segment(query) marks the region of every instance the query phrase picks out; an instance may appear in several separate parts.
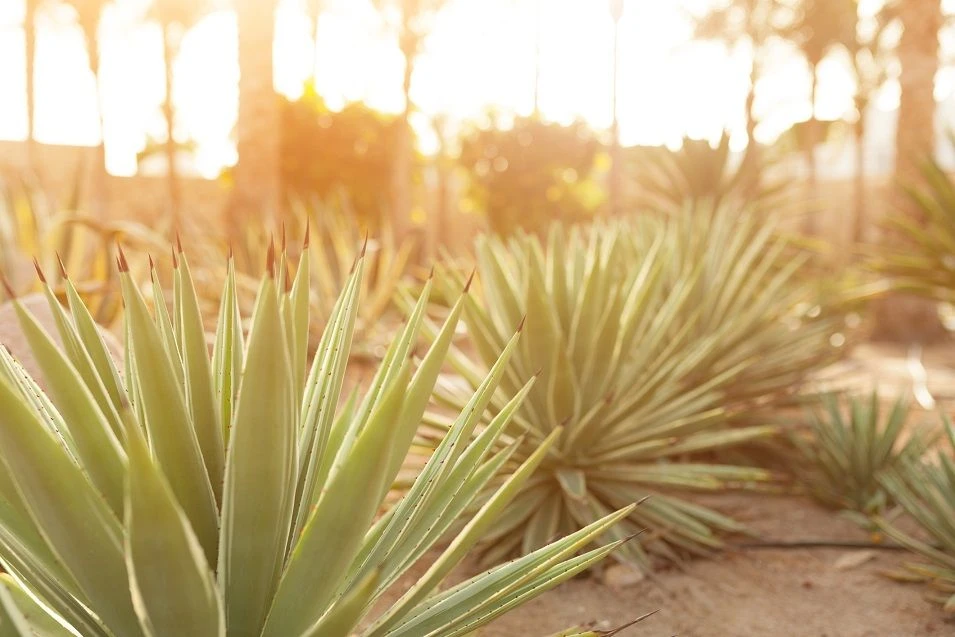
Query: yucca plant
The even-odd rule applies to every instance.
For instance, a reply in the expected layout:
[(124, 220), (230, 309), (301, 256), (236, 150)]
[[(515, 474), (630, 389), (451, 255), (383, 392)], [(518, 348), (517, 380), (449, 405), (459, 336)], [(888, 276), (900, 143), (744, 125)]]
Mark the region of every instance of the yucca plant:
[[(758, 423), (758, 413), (790, 398), (807, 375), (831, 357), (830, 337), (835, 321), (807, 318), (800, 308), (812, 301), (811, 293), (794, 279), (801, 262), (783, 262), (786, 246), (769, 228), (720, 210), (707, 223), (696, 217), (618, 221), (586, 229), (554, 227), (545, 243), (529, 235), (481, 238), (476, 249), (481, 296), (467, 302), (466, 324), (480, 364), (458, 349), (452, 359), (461, 380), (450, 378), (438, 387), (443, 404), (458, 410), (506, 344), (508, 327), (526, 315), (526, 338), (517, 349), (494, 403), (500, 407), (526, 374), (543, 371), (506, 433), (511, 437), (527, 433), (514, 458), (529, 457), (539, 442), (561, 430), (558, 440), (505, 515), (487, 533), (489, 559), (534, 551), (552, 538), (576, 531), (625, 503), (650, 498), (613, 531), (620, 538), (645, 528), (647, 532), (616, 555), (649, 564), (650, 553), (676, 560), (686, 553), (706, 553), (721, 546), (720, 532), (742, 531), (738, 522), (684, 498), (679, 492), (716, 491), (768, 480), (772, 474), (759, 468), (721, 464), (703, 455), (774, 435), (774, 427)], [(451, 425), (435, 413), (429, 421), (437, 432)]]
[[(595, 563), (620, 545), (619, 541), (584, 549), (634, 507), (626, 507), (530, 555), (442, 590), (438, 587), (523, 486), (560, 436), (558, 429), (505, 476), (500, 473), (524, 444), (519, 438), (498, 449), (496, 442), (533, 384), (531, 378), (479, 428), (519, 341), (516, 332), (405, 495), (383, 514), (380, 509), (425, 410), (466, 297), (466, 290), (434, 343), (415, 363), (414, 347), (430, 289), (426, 289), (407, 324), (398, 333), (364, 395), (340, 396), (357, 315), (365, 259), (359, 258), (332, 313), (313, 362), (307, 366), (309, 263), (306, 249), (293, 278), (286, 257), (270, 251), (247, 337), (241, 329), (234, 273), (227, 275), (211, 358), (206, 343), (197, 295), (185, 255), (177, 253), (171, 312), (157, 289), (155, 313), (151, 313), (122, 253), (118, 260), (125, 307), (126, 358), (120, 367), (109, 357), (75, 288), (68, 283), (69, 311), (50, 299), (65, 347), (62, 352), (26, 311), (20, 311), (21, 323), (49, 385), (49, 396), (0, 347), (0, 561), (16, 583), (10, 593), (0, 586), (0, 618), (6, 634), (109, 636), (232, 636), (463, 635)], [(416, 581), (398, 580), (461, 519), (463, 526)], [(474, 515), (461, 515), (479, 492), (495, 479), (499, 485)], [(375, 604), (391, 589), (399, 594), (390, 605)]]
[(888, 537), (918, 554), (923, 561), (904, 565), (906, 570), (895, 575), (901, 579), (928, 582), (936, 592), (932, 596), (949, 611), (955, 611), (955, 458), (955, 429), (949, 419), (944, 418), (946, 445), (934, 460), (912, 458), (903, 465), (883, 474), (880, 479), (887, 491), (920, 527), (922, 534), (911, 534), (890, 521), (876, 518), (877, 523)]
[(881, 474), (919, 460), (933, 442), (926, 428), (917, 428), (905, 431), (911, 410), (904, 397), (897, 399), (885, 416), (878, 392), (873, 392), (868, 398), (828, 393), (819, 396), (816, 404), (806, 412), (810, 428), (804, 432), (793, 432), (792, 440), (799, 455), (793, 469), (796, 480), (804, 485), (810, 494), (824, 505), (867, 516), (885, 514), (892, 501), (879, 479)]

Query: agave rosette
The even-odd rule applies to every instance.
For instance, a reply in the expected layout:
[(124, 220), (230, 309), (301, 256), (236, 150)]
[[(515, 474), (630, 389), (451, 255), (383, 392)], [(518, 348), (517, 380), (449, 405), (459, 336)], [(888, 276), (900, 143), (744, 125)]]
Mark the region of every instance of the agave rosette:
[[(207, 348), (198, 298), (185, 255), (177, 253), (170, 307), (154, 274), (156, 307), (152, 313), (120, 257), (127, 346), (124, 364), (117, 366), (106, 351), (90, 314), (68, 281), (68, 310), (47, 290), (64, 346), (61, 351), (21, 305), (21, 324), (45, 377), (45, 392), (4, 349), (0, 349), (0, 560), (10, 577), (0, 589), (0, 617), (6, 634), (98, 637), (242, 636), (463, 635), (595, 563), (618, 545), (586, 548), (633, 507), (627, 507), (539, 551), (442, 590), (439, 585), (519, 491), (560, 435), (556, 430), (532, 453), (512, 464), (523, 441), (495, 444), (534, 382), (530, 377), (493, 416), (486, 411), (520, 339), (513, 336), (405, 495), (382, 514), (381, 507), (416, 433), (467, 295), (463, 294), (431, 347), (416, 360), (414, 349), (431, 286), (427, 286), (362, 397), (355, 391), (340, 401), (357, 315), (364, 259), (358, 259), (330, 316), (312, 364), (308, 365), (309, 271), (307, 250), (293, 277), (284, 256), (268, 259), (247, 336), (242, 332), (234, 274), (227, 275), (211, 357)], [(457, 523), (463, 525), (416, 581), (398, 580)], [(477, 511), (464, 511), (492, 483), (496, 486)], [(399, 593), (391, 604), (375, 604), (391, 589)]]
[(792, 438), (799, 456), (792, 469), (798, 482), (802, 483), (813, 497), (827, 506), (865, 515), (884, 514), (893, 500), (879, 480), (881, 475), (918, 461), (934, 442), (934, 437), (925, 427), (906, 430), (911, 410), (904, 397), (897, 399), (886, 413), (877, 392), (866, 398), (851, 395), (823, 394), (808, 412), (809, 428), (802, 434), (794, 432)]
[[(448, 377), (438, 387), (442, 404), (457, 410), (506, 343), (507, 330), (526, 316), (526, 337), (515, 352), (494, 404), (500, 405), (527, 374), (543, 371), (506, 433), (526, 436), (514, 458), (526, 457), (538, 442), (563, 429), (555, 445), (504, 516), (487, 533), (487, 559), (534, 551), (551, 538), (575, 531), (626, 502), (648, 499), (612, 532), (620, 536), (647, 531), (617, 555), (647, 564), (651, 554), (677, 560), (687, 553), (702, 554), (721, 547), (720, 533), (744, 530), (736, 521), (682, 497), (679, 492), (714, 491), (757, 483), (772, 478), (764, 469), (713, 462), (713, 452), (769, 437), (776, 429), (758, 422), (753, 409), (765, 410), (787, 400), (808, 374), (832, 356), (830, 337), (837, 321), (807, 317), (804, 310), (813, 295), (796, 277), (801, 261), (788, 262), (786, 243), (769, 228), (721, 211), (706, 220), (683, 217), (612, 222), (586, 229), (554, 227), (545, 243), (528, 235), (482, 238), (477, 245), (477, 267), (482, 295), (467, 302), (465, 321), (480, 363), (473, 363), (461, 348), (451, 357), (459, 377)], [(450, 424), (434, 412), (429, 423), (440, 432)]]
[(902, 529), (889, 520), (877, 518), (876, 522), (888, 537), (919, 555), (923, 559), (905, 565), (905, 571), (895, 574), (901, 579), (929, 582), (935, 592), (934, 597), (949, 611), (955, 611), (955, 455), (955, 429), (949, 419), (944, 418), (945, 446), (935, 457), (909, 458), (907, 462), (881, 474), (880, 480), (887, 491), (919, 526), (923, 533), (916, 535)]

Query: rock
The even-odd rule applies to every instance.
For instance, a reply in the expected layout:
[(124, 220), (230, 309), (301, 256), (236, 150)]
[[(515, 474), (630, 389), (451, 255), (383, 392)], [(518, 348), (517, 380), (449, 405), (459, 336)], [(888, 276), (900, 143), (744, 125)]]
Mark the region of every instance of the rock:
[(842, 571), (849, 570), (857, 567), (875, 558), (876, 554), (875, 551), (867, 550), (855, 551), (843, 554), (834, 564), (834, 569)]
[[(39, 366), (33, 356), (29, 345), (21, 329), (13, 301), (0, 305), (0, 345), (6, 346), (13, 355), (40, 386), (45, 388), (46, 384)], [(44, 295), (36, 293), (20, 297), (19, 301), (37, 320), (57, 344), (62, 344), (54, 318)], [(101, 328), (101, 335), (114, 361), (121, 365), (124, 354), (123, 346), (115, 336), (104, 328)]]
[(604, 584), (611, 588), (618, 589), (622, 589), (634, 586), (644, 580), (645, 574), (638, 568), (633, 566), (616, 563), (607, 566), (603, 569), (602, 578)]

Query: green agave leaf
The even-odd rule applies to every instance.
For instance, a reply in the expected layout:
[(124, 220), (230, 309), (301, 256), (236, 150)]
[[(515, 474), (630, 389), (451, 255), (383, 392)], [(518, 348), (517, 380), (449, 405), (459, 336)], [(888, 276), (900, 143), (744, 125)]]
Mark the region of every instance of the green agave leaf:
[(175, 275), (177, 283), (176, 288), (175, 309), (179, 328), (178, 337), (183, 357), (185, 395), (197, 439), (217, 504), (221, 504), (224, 466), (223, 430), (217, 408), (212, 372), (198, 298), (186, 256), (180, 252)]
[(4, 379), (0, 379), (0, 434), (0, 453), (35, 521), (62, 564), (66, 567), (99, 613), (105, 624), (119, 634), (134, 636), (141, 634), (127, 586), (127, 576), (122, 554), (122, 529), (114, 513), (76, 465)]
[[(312, 622), (318, 620), (334, 602), (332, 598), (361, 544), (361, 533), (369, 527), (381, 503), (377, 496), (385, 483), (385, 469), (389, 464), (396, 429), (391, 426), (394, 415), (403, 408), (408, 377), (410, 373), (410, 361), (405, 361), (397, 377), (386, 388), (384, 397), (375, 410), (339, 469), (331, 478), (323, 495), (319, 500), (293, 550), (262, 633), (264, 637), (302, 634)], [(336, 538), (336, 550), (328, 551), (326, 538)], [(315, 572), (322, 573), (322, 578), (315, 582)]]
[(44, 373), (58, 410), (63, 416), (63, 423), (69, 423), (70, 438), (75, 444), (76, 453), (94, 484), (109, 504), (116, 516), (122, 512), (122, 487), (124, 476), (125, 453), (91, 393), (75, 368), (29, 312), (18, 302), (15, 306), (22, 330), (30, 345), (35, 358)]
[[(28, 629), (23, 633), (24, 637), (70, 637), (71, 633), (58, 622), (31, 597), (8, 575), (2, 575), (0, 579), (0, 589), (6, 592), (8, 597), (4, 601), (4, 606), (11, 608), (11, 616), (18, 612), (24, 620), (20, 625), (21, 631), (24, 626)], [(0, 634), (4, 634), (1, 629)]]
[(179, 506), (168, 483), (151, 458), (140, 428), (127, 409), (126, 428), (129, 463), (125, 512), (126, 546), (125, 550), (134, 605), (145, 633), (152, 635), (203, 635), (225, 637), (226, 631), (221, 601), (211, 572), (200, 545), (185, 515)]
[(4, 637), (33, 637), (34, 634), (29, 624), (23, 614), (15, 603), (9, 591), (5, 585), (0, 585), (0, 634)]
[[(284, 563), (293, 507), (295, 468), (296, 419), (293, 410), (293, 377), (287, 349), (274, 344), (284, 343), (286, 337), (279, 311), (279, 294), (274, 280), (267, 276), (262, 283), (253, 317), (242, 384), (247, 391), (240, 390), (226, 468), (218, 574), (218, 583), (223, 592), (227, 626), (238, 635), (259, 635), (278, 585)], [(292, 613), (301, 617), (301, 609)]]
[(176, 348), (171, 349), (175, 362), (170, 356), (171, 344), (167, 341), (165, 345), (160, 329), (150, 317), (141, 294), (125, 271), (121, 275), (126, 311), (129, 340), (128, 356), (132, 356), (130, 378), (135, 379), (137, 406), (141, 411), (138, 415), (144, 419), (150, 445), (157, 462), (169, 481), (178, 502), (186, 513), (210, 564), (216, 564), (218, 537), (218, 512), (212, 487), (192, 422), (181, 388), (181, 360)]

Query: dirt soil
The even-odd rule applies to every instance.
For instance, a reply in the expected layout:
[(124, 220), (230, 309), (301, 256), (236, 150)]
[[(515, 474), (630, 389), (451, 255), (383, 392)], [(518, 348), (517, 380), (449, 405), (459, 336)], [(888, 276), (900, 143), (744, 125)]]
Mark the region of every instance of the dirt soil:
[[(651, 611), (659, 612), (621, 635), (703, 637), (903, 637), (955, 635), (955, 620), (925, 598), (926, 589), (922, 585), (897, 583), (881, 574), (902, 564), (907, 554), (886, 550), (824, 549), (766, 549), (730, 551), (714, 559), (693, 561), (683, 571), (673, 570), (628, 586), (610, 586), (593, 577), (573, 580), (489, 625), (479, 634), (483, 637), (543, 636), (574, 625), (588, 624), (606, 630)], [(745, 522), (765, 540), (811, 540), (867, 541), (866, 534), (852, 523), (800, 497), (729, 495), (705, 501)], [(851, 563), (869, 557), (862, 565)]]
[[(580, 578), (567, 583), (493, 623), (480, 633), (482, 637), (545, 636), (571, 626), (586, 624), (607, 630), (651, 611), (659, 611), (621, 635), (664, 637), (905, 637), (955, 635), (955, 618), (927, 599), (925, 585), (893, 582), (882, 574), (914, 558), (904, 552), (884, 550), (815, 548), (811, 549), (752, 549), (729, 551), (715, 559), (694, 561), (681, 570), (672, 570), (630, 585), (608, 585), (596, 577)], [(897, 346), (867, 344), (857, 349), (852, 357), (826, 373), (835, 386), (866, 390), (876, 386), (885, 397), (905, 393), (930, 410), (941, 408), (951, 413), (955, 391), (955, 349), (951, 345), (920, 352)], [(853, 523), (803, 497), (729, 494), (707, 499), (703, 502), (745, 523), (765, 541), (868, 541), (866, 533)]]

